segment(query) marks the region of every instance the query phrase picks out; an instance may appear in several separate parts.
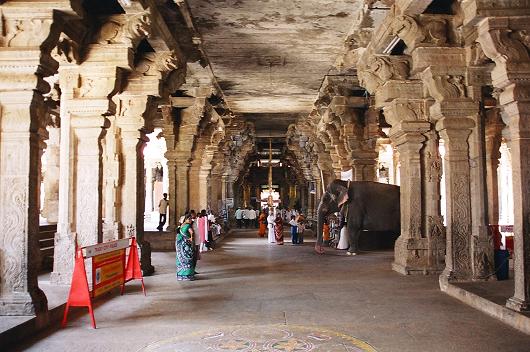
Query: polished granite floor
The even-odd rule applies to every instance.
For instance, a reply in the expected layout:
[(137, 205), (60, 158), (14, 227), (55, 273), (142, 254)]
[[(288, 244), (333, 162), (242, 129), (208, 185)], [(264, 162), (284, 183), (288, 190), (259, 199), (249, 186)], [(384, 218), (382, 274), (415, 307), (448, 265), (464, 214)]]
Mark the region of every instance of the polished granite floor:
[(115, 294), (97, 300), (95, 312), (98, 328), (92, 330), (87, 314), (76, 314), (65, 329), (51, 329), (20, 344), (16, 350), (45, 351), (330, 351), (530, 351), (530, 337), (446, 295), (439, 290), (437, 277), (403, 277), (391, 270), (392, 252), (366, 252), (354, 257), (345, 256), (343, 251), (328, 250), (328, 254), (323, 256), (314, 255), (311, 239), (302, 246), (266, 244), (266, 239), (257, 238), (254, 231), (240, 230), (229, 237), (215, 250), (204, 254), (198, 266), (198, 280), (193, 282), (176, 282), (173, 252), (153, 253), (153, 262), (157, 270), (154, 276), (146, 278), (147, 297), (142, 296), (139, 284), (131, 283), (125, 296)]

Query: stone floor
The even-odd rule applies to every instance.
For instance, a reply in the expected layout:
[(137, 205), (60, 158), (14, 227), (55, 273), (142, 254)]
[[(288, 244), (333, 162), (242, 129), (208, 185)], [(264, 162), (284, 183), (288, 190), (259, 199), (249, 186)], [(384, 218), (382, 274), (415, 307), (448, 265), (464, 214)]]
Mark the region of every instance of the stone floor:
[(98, 329), (91, 329), (87, 314), (78, 314), (65, 329), (51, 329), (20, 345), (16, 350), (45, 351), (315, 351), (530, 351), (530, 336), (525, 335), (446, 295), (439, 290), (437, 277), (402, 277), (391, 270), (392, 252), (367, 252), (354, 257), (346, 257), (343, 252), (330, 250), (326, 256), (314, 255), (310, 241), (303, 246), (292, 246), (288, 242), (283, 246), (267, 244), (265, 239), (257, 239), (254, 232), (243, 230), (226, 239), (218, 249), (203, 255), (198, 267), (200, 279), (194, 282), (179, 282), (175, 280), (174, 253), (154, 253), (153, 261), (157, 269), (157, 274), (146, 279), (147, 297), (142, 296), (139, 284), (130, 284), (125, 296), (114, 296), (97, 300), (95, 312)]

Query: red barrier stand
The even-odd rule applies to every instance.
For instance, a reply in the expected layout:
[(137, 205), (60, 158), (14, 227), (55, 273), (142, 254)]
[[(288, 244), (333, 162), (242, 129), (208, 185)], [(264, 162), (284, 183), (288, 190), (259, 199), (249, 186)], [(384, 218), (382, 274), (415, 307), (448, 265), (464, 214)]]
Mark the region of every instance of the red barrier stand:
[[(75, 262), (71, 286), (62, 321), (62, 327), (66, 326), (68, 314), (70, 307), (87, 307), (90, 315), (93, 328), (96, 328), (95, 319), (92, 304), (92, 298), (95, 298), (117, 287), (121, 287), (121, 294), (123, 294), (126, 282), (133, 280), (141, 280), (143, 293), (146, 295), (138, 254), (137, 243), (134, 236), (129, 244), (129, 238), (80, 248), (78, 248), (76, 242), (75, 258)], [(85, 263), (85, 258), (92, 258), (92, 281), (93, 289), (90, 291), (86, 274)], [(127, 247), (130, 247), (129, 256), (125, 267), (125, 252)], [(83, 256), (83, 249), (85, 253)]]
[(84, 259), (81, 248), (76, 248), (75, 262), (71, 286), (63, 317), (62, 327), (66, 327), (68, 311), (70, 307), (88, 307), (89, 312), (91, 319), (93, 328), (95, 329), (96, 325), (95, 321), (87, 278), (86, 273)]
[(142, 290), (145, 297), (146, 293), (141, 268), (139, 260), (137, 244), (136, 238), (132, 236), (132, 241), (130, 249), (129, 255), (125, 272), (125, 280), (122, 286), (121, 290), (121, 294), (123, 295), (126, 282), (133, 280), (141, 280)]

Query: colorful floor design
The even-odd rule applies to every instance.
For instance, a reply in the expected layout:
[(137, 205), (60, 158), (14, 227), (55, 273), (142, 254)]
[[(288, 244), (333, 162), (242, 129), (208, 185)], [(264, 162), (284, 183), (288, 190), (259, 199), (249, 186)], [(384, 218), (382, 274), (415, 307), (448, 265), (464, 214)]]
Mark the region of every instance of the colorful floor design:
[(337, 351), (346, 352), (377, 352), (374, 348), (365, 342), (351, 336), (341, 333), (313, 327), (282, 325), (268, 325), (264, 326), (232, 326), (212, 329), (190, 334), (184, 334), (152, 343), (137, 352), (170, 352), (219, 351), (258, 352), (262, 351), (273, 352), (333, 352)]

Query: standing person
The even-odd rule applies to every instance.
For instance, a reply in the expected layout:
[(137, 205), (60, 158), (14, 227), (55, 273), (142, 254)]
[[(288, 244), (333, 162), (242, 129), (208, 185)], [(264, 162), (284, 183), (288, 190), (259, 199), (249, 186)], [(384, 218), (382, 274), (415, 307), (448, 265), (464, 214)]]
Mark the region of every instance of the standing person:
[(197, 217), (195, 210), (191, 210), (190, 212), (191, 218), (191, 224), (193, 231), (195, 235), (193, 237), (195, 249), (194, 254), (194, 267), (195, 267), (198, 260), (200, 260), (200, 250), (199, 252), (201, 242), (200, 239), (198, 224)]
[(159, 205), (159, 212), (160, 216), (159, 220), (159, 224), (157, 228), (159, 231), (163, 231), (163, 226), (165, 225), (167, 218), (168, 199), (167, 198), (168, 194), (167, 193), (163, 193), (163, 199), (160, 200)]
[(203, 252), (208, 250), (207, 242), (208, 240), (208, 228), (209, 230), (208, 222), (208, 218), (206, 212), (207, 211), (203, 209), (199, 215), (198, 219), (197, 220), (199, 240), (200, 240), (199, 248), (199, 252)]
[(250, 208), (248, 211), (249, 226), (252, 228), (255, 228), (256, 218), (256, 214), (253, 208)]
[(242, 216), (243, 226), (246, 228), (248, 228), (249, 218), (249, 212), (248, 208), (244, 208), (242, 211)]
[(304, 240), (305, 222), (305, 218), (301, 212), (300, 212), (298, 216), (296, 217), (296, 221), (298, 225), (297, 230), (297, 235), (298, 239), (297, 244), (303, 244)]
[(340, 223), (339, 227), (341, 228), (340, 233), (340, 237), (337, 248), (342, 250), (350, 248), (349, 247), (349, 245), (347, 237), (348, 236), (346, 222), (345, 223), (345, 218), (341, 213), (340, 216)]
[(323, 240), (325, 245), (330, 245), (330, 227), (328, 223), (328, 217), (325, 217), (323, 224)]
[(271, 243), (275, 243), (275, 232), (274, 234), (275, 217), (272, 208), (269, 208), (269, 214), (267, 218), (268, 230), (268, 242)]
[(191, 224), (192, 219), (189, 213), (185, 218), (183, 225), (179, 229), (176, 239), (176, 257), (177, 279), (179, 281), (191, 281), (195, 279), (195, 265), (194, 244), (193, 239), (194, 235)]
[(258, 219), (259, 227), (259, 231), (258, 233), (259, 237), (264, 237), (266, 233), (267, 229), (267, 217), (264, 211), (262, 211)]
[(239, 206), (235, 212), (235, 218), (237, 223), (237, 227), (240, 228), (241, 228), (242, 224), (242, 211)]
[(280, 212), (279, 212), (276, 217), (274, 223), (274, 231), (276, 243), (279, 245), (283, 245), (283, 220)]
[(291, 216), (291, 221), (290, 219), (289, 223), (291, 227), (291, 237), (292, 243), (293, 245), (298, 243), (298, 235), (297, 231), (298, 225), (295, 219), (295, 216)]

